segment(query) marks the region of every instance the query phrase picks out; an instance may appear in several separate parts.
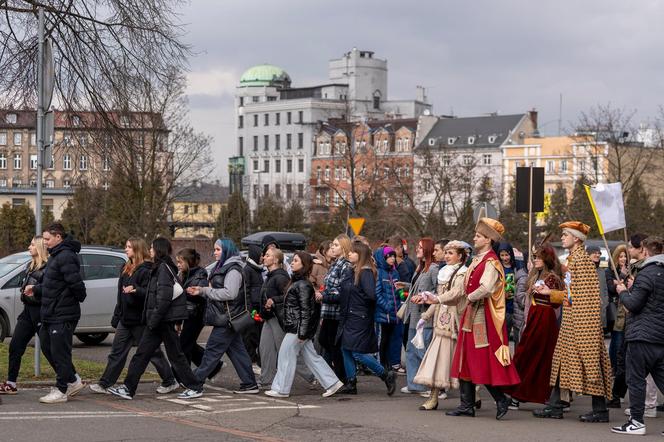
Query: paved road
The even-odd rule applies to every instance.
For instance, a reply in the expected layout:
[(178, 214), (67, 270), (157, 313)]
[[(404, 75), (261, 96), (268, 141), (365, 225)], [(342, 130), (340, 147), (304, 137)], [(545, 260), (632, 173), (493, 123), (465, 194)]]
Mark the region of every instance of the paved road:
[[(358, 387), (361, 394), (355, 397), (335, 397), (324, 399), (320, 396), (321, 391), (312, 391), (299, 380), (292, 396), (285, 400), (277, 400), (261, 395), (235, 395), (228, 389), (236, 386), (238, 381), (231, 368), (225, 368), (213, 384), (208, 384), (204, 397), (190, 401), (179, 401), (175, 395), (157, 395), (154, 391), (156, 384), (142, 383), (134, 400), (128, 401), (111, 396), (94, 394), (87, 389), (65, 404), (43, 405), (38, 403), (38, 397), (46, 393), (46, 389), (24, 389), (16, 396), (5, 396), (0, 407), (0, 441), (96, 442), (107, 441), (215, 441), (246, 440), (269, 441), (359, 441), (370, 440), (399, 441), (480, 440), (503, 441), (562, 440), (597, 441), (617, 441), (625, 439), (610, 433), (608, 424), (581, 424), (574, 417), (589, 408), (590, 400), (585, 397), (577, 398), (563, 421), (538, 420), (529, 413), (535, 405), (525, 404), (520, 411), (511, 411), (502, 422), (495, 422), (495, 412), (486, 392), (482, 393), (484, 405), (476, 418), (452, 418), (444, 415), (444, 410), (454, 408), (458, 400), (456, 396), (441, 403), (439, 410), (426, 412), (416, 410), (422, 399), (416, 396), (397, 393), (391, 398), (386, 396), (381, 381), (371, 377), (360, 377)], [(641, 440), (662, 440), (660, 433), (664, 428), (664, 417), (646, 420), (650, 434)], [(624, 422), (625, 417), (617, 410), (612, 410), (611, 425)]]

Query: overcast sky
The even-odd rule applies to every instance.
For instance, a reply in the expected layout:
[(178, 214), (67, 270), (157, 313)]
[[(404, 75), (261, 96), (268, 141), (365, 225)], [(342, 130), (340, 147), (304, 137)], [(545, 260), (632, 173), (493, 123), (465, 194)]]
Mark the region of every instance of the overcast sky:
[(305, 0), (194, 0), (181, 11), (188, 33), (185, 38), (197, 54), (190, 59), (189, 90), (192, 122), (195, 128), (214, 137), (213, 154), (217, 164), (217, 177), (226, 180), (226, 159), (234, 154), (233, 95), (242, 73), (253, 65), (269, 62), (289, 72), (295, 87), (311, 85), (327, 81), (327, 62), (354, 48), (374, 51), (376, 57), (388, 60), (388, 91), (390, 100), (414, 98), (416, 85), (424, 85), (435, 114), (476, 115), (490, 112), (519, 113), (536, 107), (542, 133), (555, 135), (558, 129), (559, 97), (563, 95), (563, 128), (569, 128), (581, 112), (597, 104), (606, 104), (637, 111), (639, 121), (656, 116), (659, 105), (664, 104), (664, 60), (662, 56), (664, 40), (664, 2), (656, 0), (559, 0), (555, 1), (477, 0), (470, 1), (424, 0), (410, 1), (336, 0), (332, 2)]

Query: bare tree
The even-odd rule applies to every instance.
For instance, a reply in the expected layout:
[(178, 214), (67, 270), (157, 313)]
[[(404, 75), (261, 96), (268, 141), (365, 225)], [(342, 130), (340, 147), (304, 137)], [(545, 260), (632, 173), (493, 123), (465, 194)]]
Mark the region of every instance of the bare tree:
[[(36, 104), (37, 20), (37, 8), (45, 9), (45, 34), (53, 42), (56, 80), (55, 103), (67, 109), (88, 109), (103, 113), (117, 108), (117, 91), (122, 91), (127, 77), (142, 79), (151, 77), (150, 81), (155, 87), (168, 82), (173, 67), (184, 68), (190, 48), (179, 40), (184, 31), (178, 22), (177, 9), (183, 2), (179, 0), (152, 0), (148, 2), (140, 0), (0, 0), (0, 38), (2, 45), (0, 52), (0, 90), (6, 102), (2, 105), (29, 106)], [(126, 97), (119, 97), (121, 103), (127, 101)]]

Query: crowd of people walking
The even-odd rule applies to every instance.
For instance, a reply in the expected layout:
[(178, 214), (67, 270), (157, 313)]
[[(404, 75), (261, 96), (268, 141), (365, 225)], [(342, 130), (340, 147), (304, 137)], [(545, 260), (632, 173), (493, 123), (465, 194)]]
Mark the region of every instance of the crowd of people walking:
[[(479, 385), (484, 385), (496, 405), (496, 420), (526, 403), (543, 404), (531, 412), (537, 418), (562, 419), (577, 395), (592, 396), (592, 409), (578, 417), (581, 422), (609, 422), (609, 408), (621, 408), (621, 400), (629, 391), (628, 421), (611, 429), (620, 434), (646, 434), (645, 418), (657, 415), (657, 389), (664, 392), (664, 240), (635, 234), (626, 245), (616, 247), (608, 268), (599, 267), (601, 250), (584, 246), (591, 227), (575, 220), (560, 224), (562, 247), (569, 252), (564, 266), (550, 243), (537, 244), (531, 252), (515, 254), (515, 248), (503, 241), (504, 227), (497, 219), (479, 218), (471, 245), (460, 240), (418, 239), (411, 260), (406, 242), (395, 235), (372, 248), (366, 237), (341, 235), (322, 243), (315, 254), (297, 250), (288, 261), (278, 242), (269, 237), (261, 246), (251, 246), (244, 258), (233, 241), (223, 237), (214, 243), (215, 264), (209, 272), (202, 268), (198, 251), (184, 248), (172, 259), (172, 246), (166, 238), (155, 238), (150, 245), (140, 238), (129, 238), (124, 248), (128, 259), (118, 278), (117, 304), (110, 323), (116, 330), (104, 373), (89, 389), (131, 400), (149, 363), (153, 364), (162, 380), (156, 391), (165, 395), (183, 387), (177, 398), (187, 400), (203, 396), (206, 382), (221, 371), (225, 354), (241, 381), (235, 394), (263, 394), (277, 398), (288, 398), (297, 373), (312, 389), (322, 388), (322, 396), (357, 395), (364, 387), (358, 384), (358, 372), (380, 377), (390, 397), (398, 390), (398, 374), (406, 374), (400, 393), (424, 396), (420, 411), (435, 411), (454, 389), (459, 389), (459, 406), (447, 408), (447, 416), (472, 417), (480, 406)], [(72, 362), (72, 341), (86, 292), (79, 269), (80, 244), (55, 222), (33, 239), (28, 249), (32, 258), (20, 293), (24, 306), (11, 339), (8, 378), (0, 386), (0, 394), (16, 394), (20, 361), (32, 336), (40, 335), (43, 353), (56, 373), (55, 387), (39, 401), (48, 404), (65, 402), (85, 387)], [(133, 345), (137, 347), (122, 384), (117, 383)], [(197, 343), (204, 325), (212, 327), (205, 347)]]

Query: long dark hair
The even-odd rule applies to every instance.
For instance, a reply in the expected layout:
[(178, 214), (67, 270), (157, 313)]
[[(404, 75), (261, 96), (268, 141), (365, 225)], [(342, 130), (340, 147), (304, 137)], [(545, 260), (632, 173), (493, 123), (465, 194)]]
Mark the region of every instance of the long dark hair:
[(377, 272), (370, 247), (365, 244), (361, 242), (353, 242), (351, 246), (351, 252), (358, 254), (358, 262), (353, 266), (354, 272), (354, 282), (356, 286), (359, 284), (361, 272), (364, 269), (368, 269), (372, 272), (375, 280)]
[(182, 272), (184, 277), (190, 272), (192, 268), (198, 267), (200, 263), (200, 255), (195, 249), (191, 248), (184, 248), (177, 253), (176, 258), (181, 260), (186, 265), (187, 269)]
[(154, 258), (153, 269), (157, 269), (162, 262), (168, 265), (173, 269), (177, 269), (171, 257), (172, 251), (172, 246), (169, 240), (163, 237), (159, 237), (154, 239), (152, 243), (152, 248), (154, 252)]
[(293, 272), (293, 281), (302, 279), (306, 279), (310, 276), (313, 266), (313, 257), (308, 253), (304, 251), (296, 251), (293, 255), (298, 256), (302, 264), (303, 268), (297, 272)]

